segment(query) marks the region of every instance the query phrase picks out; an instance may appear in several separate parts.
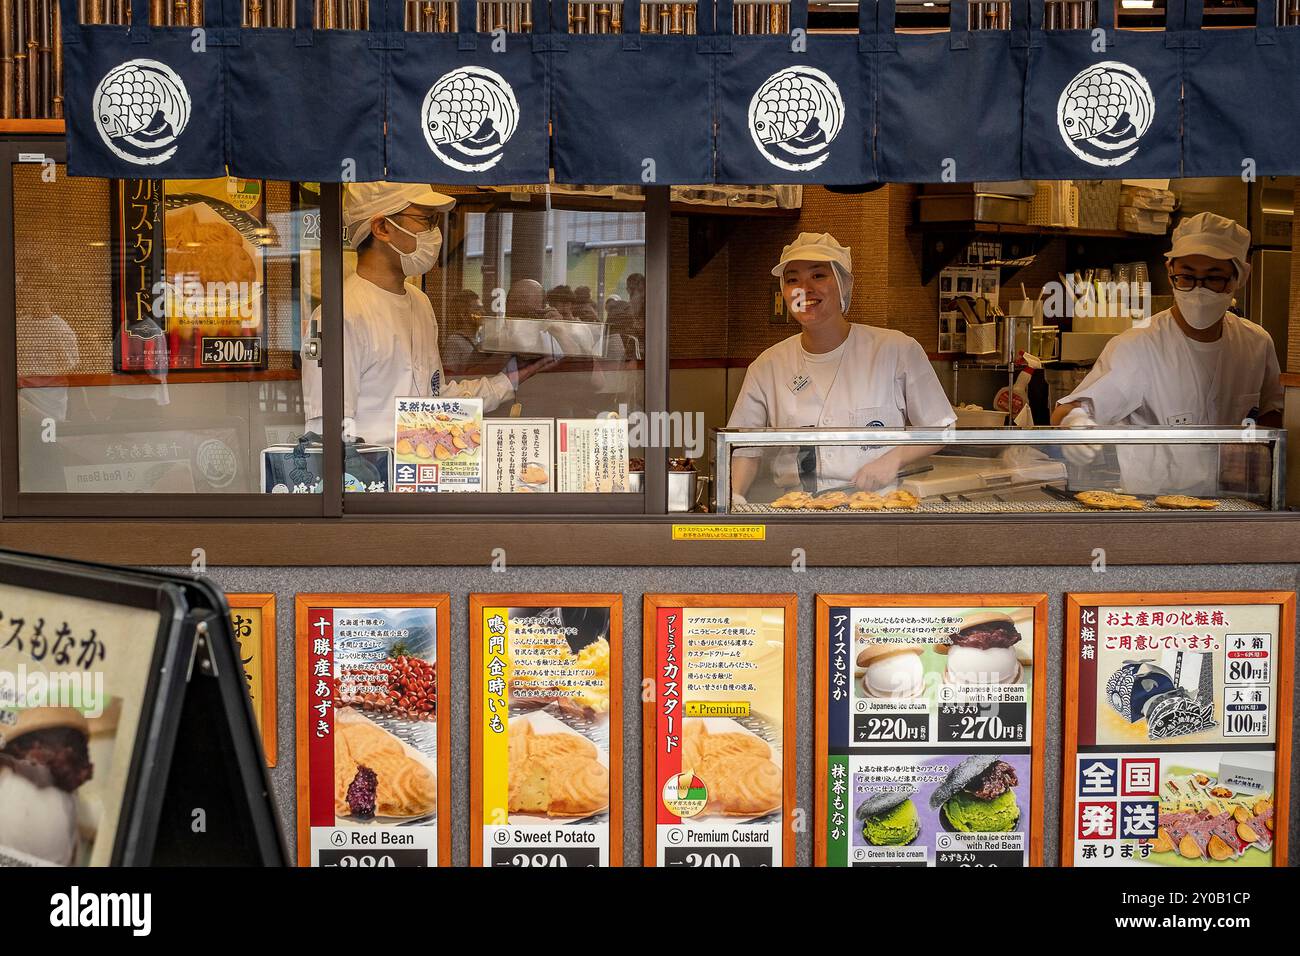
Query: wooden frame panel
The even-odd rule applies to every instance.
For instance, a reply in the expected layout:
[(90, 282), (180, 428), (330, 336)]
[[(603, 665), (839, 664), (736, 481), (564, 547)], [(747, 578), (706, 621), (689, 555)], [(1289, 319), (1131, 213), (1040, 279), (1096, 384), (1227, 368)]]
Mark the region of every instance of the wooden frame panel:
[(227, 602), (232, 611), (240, 609), (255, 609), (260, 612), (261, 640), (257, 649), (261, 678), (257, 692), (258, 705), (255, 709), (268, 767), (276, 767), (278, 757), (277, 694), (277, 632), (275, 595), (270, 593), (226, 593)]

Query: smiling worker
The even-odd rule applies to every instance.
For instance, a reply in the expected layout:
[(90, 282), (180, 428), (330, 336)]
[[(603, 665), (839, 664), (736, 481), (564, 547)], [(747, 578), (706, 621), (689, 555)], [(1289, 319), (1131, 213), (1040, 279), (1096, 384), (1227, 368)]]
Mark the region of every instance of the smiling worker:
[[(749, 367), (728, 424), (738, 428), (795, 428), (815, 426), (851, 428), (920, 426), (945, 427), (957, 419), (920, 343), (901, 332), (848, 321), (853, 281), (851, 252), (831, 235), (804, 232), (784, 248), (772, 274), (780, 279), (782, 296), (802, 330), (762, 352)], [(789, 449), (774, 462), (774, 480), (779, 487), (819, 491), (845, 484), (868, 492), (892, 485), (902, 467), (933, 452), (935, 447), (825, 446)], [(760, 448), (736, 451), (732, 463), (732, 499), (741, 504), (758, 472)]]

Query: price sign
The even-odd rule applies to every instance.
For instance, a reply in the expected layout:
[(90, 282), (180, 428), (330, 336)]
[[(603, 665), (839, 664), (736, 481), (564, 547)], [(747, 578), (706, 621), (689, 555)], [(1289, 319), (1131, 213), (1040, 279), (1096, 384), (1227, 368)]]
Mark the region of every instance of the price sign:
[(956, 704), (940, 703), (938, 709), (938, 739), (943, 742), (1008, 742), (1023, 743), (1027, 738), (1028, 713), (1026, 703), (978, 704)]
[(671, 867), (705, 868), (746, 867), (766, 867), (774, 865), (772, 848), (727, 846), (700, 846), (698, 847), (666, 847), (664, 851), (664, 866)]
[(339, 851), (322, 849), (318, 851), (318, 865), (324, 867), (351, 867), (374, 868), (401, 867), (424, 867), (428, 865), (428, 852), (422, 849), (394, 849), (375, 852), (353, 851), (349, 850)]
[(246, 337), (234, 336), (206, 337), (202, 337), (201, 364), (205, 366), (215, 365), (223, 367), (241, 365), (256, 366), (261, 364), (261, 339), (251, 336)]
[(925, 742), (929, 740), (929, 713), (911, 713), (872, 715), (854, 715), (854, 740), (859, 743), (886, 742)]
[(600, 866), (600, 851), (595, 848), (583, 848), (559, 850), (544, 850), (525, 848), (495, 848), (491, 850), (490, 863), (493, 867), (594, 867)]

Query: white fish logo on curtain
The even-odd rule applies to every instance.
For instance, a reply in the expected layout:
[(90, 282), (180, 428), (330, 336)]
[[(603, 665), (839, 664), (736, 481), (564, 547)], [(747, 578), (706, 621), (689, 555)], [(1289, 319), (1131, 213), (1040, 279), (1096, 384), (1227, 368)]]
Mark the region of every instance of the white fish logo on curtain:
[(813, 67), (798, 65), (779, 70), (763, 82), (751, 99), (748, 110), (749, 129), (757, 148), (774, 166), (791, 171), (808, 171), (816, 168), (828, 159), (830, 146), (844, 125), (845, 107), (838, 86), (826, 73)]
[(519, 126), (520, 110), (511, 86), (502, 76), (488, 69), (466, 66), (446, 73), (435, 82), (426, 95), (422, 109), (423, 128), (426, 141), (434, 154), (448, 166), (466, 172), (480, 172), (492, 168), (502, 159), (505, 145)]
[(1119, 166), (1136, 155), (1139, 141), (1152, 125), (1155, 113), (1155, 100), (1150, 87), (1141, 73), (1126, 64), (1109, 61), (1091, 66), (1077, 74), (1065, 87), (1058, 102), (1058, 128), (1063, 139), (1072, 152), (1085, 161), (1098, 166)]
[(96, 86), (92, 101), (95, 125), (108, 148), (121, 159), (139, 165), (156, 165), (169, 159), (176, 151), (176, 142), (187, 126), (192, 112), (191, 99), (182, 79), (167, 64), (147, 59), (135, 59), (123, 63), (109, 71)]

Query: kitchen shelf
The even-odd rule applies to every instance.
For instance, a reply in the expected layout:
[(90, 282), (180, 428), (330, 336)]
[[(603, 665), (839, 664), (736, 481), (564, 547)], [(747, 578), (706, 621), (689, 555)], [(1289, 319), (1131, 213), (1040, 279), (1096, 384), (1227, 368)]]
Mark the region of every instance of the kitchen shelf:
[[(962, 220), (941, 222), (914, 222), (906, 228), (907, 234), (920, 236), (922, 243), (921, 280), (927, 285), (975, 239), (1000, 238), (1004, 241), (1004, 259), (1015, 259), (1034, 256), (1049, 242), (1059, 239), (1066, 241), (1066, 269), (1073, 270), (1116, 261), (1147, 257), (1153, 245), (1167, 245), (1168, 234), (1152, 235), (1109, 229), (1096, 229)], [(1004, 266), (1002, 278), (1003, 283), (1022, 266)]]
[(61, 119), (0, 119), (0, 134), (52, 134), (63, 135), (65, 131), (65, 121)]

